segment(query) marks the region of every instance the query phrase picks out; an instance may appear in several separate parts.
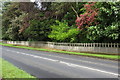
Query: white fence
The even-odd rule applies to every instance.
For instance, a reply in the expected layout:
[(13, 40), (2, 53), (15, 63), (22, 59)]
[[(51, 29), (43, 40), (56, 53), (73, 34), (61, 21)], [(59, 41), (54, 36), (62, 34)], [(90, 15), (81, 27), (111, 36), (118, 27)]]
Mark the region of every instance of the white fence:
[(71, 51), (85, 52), (100, 53), (115, 54), (119, 54), (120, 52), (120, 43), (64, 43), (50, 42), (45, 42), (33, 41), (29, 42), (31, 41), (3, 41), (3, 43), (6, 43), (18, 45), (22, 45), (36, 47), (40, 47), (44, 48), (42, 47), (51, 48), (59, 49)]

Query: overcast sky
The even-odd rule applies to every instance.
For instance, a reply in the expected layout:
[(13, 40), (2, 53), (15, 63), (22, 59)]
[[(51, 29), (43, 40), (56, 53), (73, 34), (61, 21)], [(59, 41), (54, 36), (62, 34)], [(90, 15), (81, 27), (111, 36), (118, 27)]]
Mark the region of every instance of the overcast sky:
[(35, 2), (35, 0), (30, 0), (31, 2)]

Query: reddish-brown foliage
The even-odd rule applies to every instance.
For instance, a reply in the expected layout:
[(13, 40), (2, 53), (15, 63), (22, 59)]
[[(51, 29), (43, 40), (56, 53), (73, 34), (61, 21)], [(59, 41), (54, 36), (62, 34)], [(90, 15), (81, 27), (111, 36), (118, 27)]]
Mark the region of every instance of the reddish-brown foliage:
[(78, 26), (79, 29), (84, 29), (86, 27), (90, 26), (92, 24), (96, 24), (96, 20), (95, 22), (96, 17), (98, 14), (98, 8), (96, 8), (94, 7), (95, 3), (96, 2), (89, 2), (88, 4), (84, 4), (84, 7), (86, 11), (85, 13), (80, 15), (80, 16), (77, 17), (76, 21), (75, 21), (77, 26)]

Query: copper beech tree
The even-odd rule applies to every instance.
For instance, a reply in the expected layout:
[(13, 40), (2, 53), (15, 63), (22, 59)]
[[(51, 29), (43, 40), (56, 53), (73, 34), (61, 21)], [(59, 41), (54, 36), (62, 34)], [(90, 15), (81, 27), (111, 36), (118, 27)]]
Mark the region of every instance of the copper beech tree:
[[(84, 4), (85, 12), (84, 14), (80, 14), (80, 16), (77, 15), (77, 17), (76, 21), (75, 21), (77, 26), (78, 26), (79, 29), (83, 29), (93, 24), (96, 24), (96, 20), (95, 22), (96, 18), (97, 14), (98, 16), (98, 8), (95, 8), (95, 3), (97, 2), (89, 2), (86, 4)], [(75, 10), (74, 9), (74, 11), (75, 11)]]

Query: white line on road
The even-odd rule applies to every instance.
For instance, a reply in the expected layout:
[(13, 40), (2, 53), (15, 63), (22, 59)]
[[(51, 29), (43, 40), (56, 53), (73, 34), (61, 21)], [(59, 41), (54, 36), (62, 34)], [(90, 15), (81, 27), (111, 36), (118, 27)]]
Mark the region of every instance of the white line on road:
[[(93, 64), (98, 65), (109, 67), (117, 68), (118, 70), (118, 66), (111, 65), (107, 66), (109, 65), (102, 63), (97, 63), (89, 61), (83, 60), (79, 60), (79, 61), (75, 59), (62, 57), (60, 56), (58, 56), (47, 54), (48, 55), (44, 54), (39, 54), (41, 55), (50, 56), (54, 57), (59, 58), (70, 60), (76, 61), (80, 62)], [(11, 50), (13, 52), (17, 52), (12, 50)], [(9, 49), (8, 51), (10, 51)], [(116, 65), (118, 65), (117, 63)], [(19, 53), (19, 52), (18, 51), (18, 53)]]
[[(79, 62), (89, 63), (92, 64), (101, 65), (105, 66), (110, 67), (118, 68), (118, 66), (114, 66), (112, 65), (108, 66), (107, 64), (99, 63), (97, 63), (89, 61), (83, 60), (79, 60)], [(70, 58), (67, 58), (59, 56), (52, 55), (40, 54), (41, 55), (50, 56), (58, 58), (66, 59), (69, 60), (78, 61), (78, 60)], [(117, 63), (117, 65), (118, 65), (118, 64)]]
[(101, 70), (88, 67), (84, 66), (82, 66), (75, 64), (62, 61), (48, 58), (44, 57), (40, 57), (40, 56), (33, 55), (26, 53), (24, 53), (16, 51), (11, 50), (7, 50), (7, 51), (16, 52), (16, 53), (25, 55), (30, 56), (36, 58), (38, 58), (50, 61), (62, 63), (60, 64), (66, 64), (68, 66), (73, 67), (77, 67), (91, 70), (100, 72), (109, 74), (113, 75), (118, 76), (119, 74), (111, 72)]
[(60, 63), (62, 63), (72, 67), (78, 67), (87, 69), (96, 71), (104, 73), (111, 74), (117, 76), (119, 75), (116, 73), (105, 71), (101, 70), (88, 67), (84, 66), (82, 66), (75, 64), (65, 62), (61, 61)]

